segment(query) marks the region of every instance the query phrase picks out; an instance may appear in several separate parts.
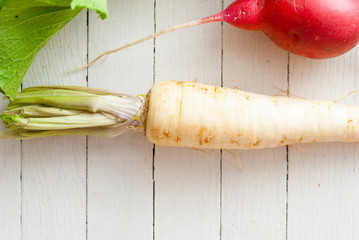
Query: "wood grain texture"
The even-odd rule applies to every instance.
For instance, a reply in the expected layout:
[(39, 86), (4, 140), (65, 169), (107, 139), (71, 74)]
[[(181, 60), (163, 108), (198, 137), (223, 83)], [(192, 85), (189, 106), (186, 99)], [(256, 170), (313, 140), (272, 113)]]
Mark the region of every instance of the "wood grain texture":
[[(21, 142), (17, 140), (0, 140), (0, 211), (0, 239), (11, 239), (18, 240), (21, 236), (21, 179)], [(1, 111), (5, 109), (8, 101), (1, 101), (0, 106)], [(0, 131), (6, 129), (1, 124)]]
[[(229, 152), (223, 152), (222, 189), (222, 239), (285, 239), (286, 229), (286, 176), (287, 172), (286, 147), (256, 151), (230, 151), (237, 156), (239, 164)], [(279, 93), (279, 89), (287, 90), (287, 70), (288, 60), (287, 53), (276, 46), (261, 32), (249, 32), (224, 24), (223, 53), (223, 82), (224, 86), (263, 94), (272, 95)], [(225, 1), (225, 6), (229, 5), (233, 1)]]
[[(106, 139), (89, 136), (88, 167), (88, 240), (107, 239), (152, 239), (153, 231), (153, 192), (152, 169), (153, 147), (141, 133), (129, 133), (113, 139)], [(152, 32), (154, 27), (154, 5), (152, 0), (113, 0), (108, 2), (110, 18), (104, 21), (99, 20), (96, 13), (91, 13), (89, 21), (89, 58), (93, 59), (104, 51), (113, 49)], [(153, 43), (151, 41), (110, 56), (101, 64), (96, 64), (89, 69), (89, 86), (103, 88), (131, 94), (146, 94), (153, 82)]]
[[(194, 149), (177, 148), (169, 148), (156, 146), (155, 153), (155, 239), (207, 239), (220, 239), (220, 158), (217, 152), (204, 153)], [(156, 39), (156, 63), (155, 70), (156, 82), (168, 80), (176, 80), (189, 81), (196, 80), (200, 82), (220, 86), (221, 82), (221, 23), (214, 23), (172, 33)], [(186, 22), (221, 11), (221, 1), (188, 0), (180, 1), (156, 0), (156, 29), (160, 30), (169, 26)]]
[[(290, 148), (289, 157), (288, 214), (288, 239), (358, 239), (357, 223), (358, 215), (357, 205), (358, 197), (358, 174), (357, 170), (358, 162), (358, 144), (348, 144), (333, 143), (329, 144), (313, 144), (297, 145)], [(301, 97), (321, 99), (332, 101), (339, 100), (350, 92), (359, 89), (357, 64), (359, 49), (356, 48), (343, 56), (329, 60), (317, 61), (294, 56), (290, 56), (290, 92)], [(359, 94), (352, 94), (343, 100), (342, 103), (353, 104), (359, 104)]]
[[(218, 151), (152, 146), (141, 133), (131, 133), (112, 139), (79, 136), (73, 137), (57, 137), (23, 141), (0, 140), (0, 240), (57, 239), (95, 240), (102, 239), (145, 239), (149, 240), (186, 239), (190, 240), (279, 239), (359, 239), (359, 203), (359, 144), (310, 144), (289, 146), (276, 149), (249, 151), (222, 151)], [(40, 52), (25, 78), (23, 87), (60, 84), (98, 87), (133, 94), (146, 93), (154, 82), (169, 80), (198, 81), (204, 83), (272, 95), (289, 89), (291, 95), (333, 101), (339, 100), (350, 92), (359, 89), (358, 47), (341, 57), (328, 60), (312, 60), (290, 55), (273, 44), (263, 33), (240, 30), (226, 24), (214, 23), (174, 32), (110, 56), (84, 71), (68, 73), (68, 69), (83, 65), (103, 52), (117, 47), (151, 33), (169, 26), (197, 19), (221, 11), (223, 1), (189, 0), (109, 0), (109, 18), (102, 21), (94, 11), (84, 11), (55, 36)], [(359, 104), (359, 92), (345, 98), (342, 103)], [(232, 0), (223, 0), (225, 8)], [(0, 108), (5, 108), (6, 102), (2, 100)]]
[[(57, 137), (23, 141), (22, 158), (22, 240), (31, 239), (85, 239), (86, 233), (86, 137), (80, 136), (78, 137)], [(86, 21), (86, 11), (83, 11), (70, 23), (49, 41), (47, 45), (41, 50), (27, 74), (23, 82), (23, 88), (36, 85), (71, 85), (86, 86), (86, 72), (66, 73), (69, 69), (86, 63), (86, 44), (87, 40)]]

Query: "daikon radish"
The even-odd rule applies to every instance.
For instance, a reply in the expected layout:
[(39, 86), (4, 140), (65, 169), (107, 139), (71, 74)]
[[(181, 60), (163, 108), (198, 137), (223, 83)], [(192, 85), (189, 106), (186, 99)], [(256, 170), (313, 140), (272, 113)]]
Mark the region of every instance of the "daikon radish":
[(62, 135), (77, 135), (82, 134), (114, 137), (126, 131), (143, 131), (148, 140), (158, 145), (169, 146), (220, 149), (252, 149), (271, 148), (298, 143), (323, 142), (359, 142), (359, 107), (324, 101), (319, 101), (279, 96), (268, 96), (231, 89), (191, 82), (168, 81), (154, 85), (146, 96), (130, 96), (96, 89), (68, 87), (40, 87), (27, 89), (20, 93), (16, 99), (10, 103), (7, 110), (3, 113), (2, 118), (9, 130), (0, 133), (0, 137), (23, 139), (38, 137)]

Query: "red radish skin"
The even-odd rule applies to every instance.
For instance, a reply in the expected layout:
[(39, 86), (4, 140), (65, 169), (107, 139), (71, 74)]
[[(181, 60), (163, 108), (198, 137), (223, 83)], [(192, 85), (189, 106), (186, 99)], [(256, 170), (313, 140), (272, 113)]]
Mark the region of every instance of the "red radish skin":
[(81, 68), (88, 67), (101, 58), (106, 55), (117, 52), (143, 42), (173, 31), (212, 22), (225, 22), (242, 29), (254, 31), (262, 31), (276, 44), (283, 49), (291, 53), (313, 59), (326, 59), (339, 56), (347, 52), (356, 46), (359, 41), (359, 0), (237, 0), (227, 7), (223, 12), (191, 22), (175, 26), (170, 27), (118, 48), (101, 54), (87, 65)]
[(325, 59), (335, 57), (343, 54), (355, 47), (359, 41), (359, 0), (251, 0), (237, 0), (221, 13), (216, 14), (216, 21), (221, 21), (226, 22), (236, 27), (248, 30), (262, 30), (275, 44), (289, 52), (302, 56), (315, 59)]

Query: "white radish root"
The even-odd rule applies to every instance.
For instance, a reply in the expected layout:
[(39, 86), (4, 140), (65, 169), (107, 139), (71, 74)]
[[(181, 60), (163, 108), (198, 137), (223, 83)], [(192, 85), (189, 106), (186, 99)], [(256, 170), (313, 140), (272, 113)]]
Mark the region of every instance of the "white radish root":
[(359, 119), (359, 107), (345, 105), (329, 102), (286, 97), (267, 96), (235, 90), (189, 82), (165, 82), (155, 85), (148, 94), (148, 111), (145, 122), (145, 134), (150, 141), (156, 144), (170, 146), (221, 149), (252, 149), (271, 148), (298, 143), (321, 142), (359, 142), (359, 123), (354, 119)]
[(268, 96), (236, 90), (206, 85), (194, 82), (186, 82), (170, 81), (154, 85), (146, 96), (136, 96), (114, 93), (106, 90), (85, 88), (60, 86), (36, 87), (25, 89), (9, 104), (7, 109), (0, 117), (7, 127), (7, 131), (0, 131), (0, 138), (26, 139), (40, 137), (72, 135), (92, 135), (108, 137), (115, 137), (125, 132), (132, 131), (142, 131), (151, 142), (160, 145), (169, 146), (216, 149), (252, 149), (271, 148), (298, 143), (341, 142), (359, 142), (359, 106), (351, 106), (332, 102), (311, 100), (300, 98), (293, 98), (286, 96)]

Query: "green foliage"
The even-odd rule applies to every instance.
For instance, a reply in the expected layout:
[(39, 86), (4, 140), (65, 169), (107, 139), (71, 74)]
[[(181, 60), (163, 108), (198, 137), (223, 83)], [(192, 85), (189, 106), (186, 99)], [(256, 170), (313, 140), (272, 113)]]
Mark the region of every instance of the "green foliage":
[(0, 119), (4, 121), (4, 123), (9, 124), (15, 124), (17, 123), (17, 119), (19, 118), (23, 118), (18, 115), (0, 115)]
[(7, 0), (0, 0), (0, 10), (1, 10), (3, 6)]
[(50, 136), (81, 135), (91, 135), (107, 137), (115, 137), (124, 132), (143, 129), (141, 120), (138, 116), (142, 111), (144, 101), (138, 97), (134, 96), (115, 93), (105, 90), (90, 88), (67, 86), (48, 86), (44, 87), (33, 87), (22, 90), (8, 106), (6, 110), (0, 116), (8, 130), (0, 132), (0, 138), (25, 139)]
[(71, 4), (72, 9), (81, 8), (86, 8), (94, 10), (99, 14), (102, 19), (104, 19), (108, 17), (107, 12), (107, 1), (103, 1), (85, 0), (73, 0)]
[(54, 35), (70, 21), (84, 8), (95, 9), (100, 15), (102, 19), (107, 17), (106, 0), (13, 0), (9, 1), (5, 0), (0, 0), (0, 92), (4, 93), (10, 100), (14, 99), (20, 87), (22, 80), (34, 59), (36, 55), (43, 46), (45, 46), (49, 39)]

